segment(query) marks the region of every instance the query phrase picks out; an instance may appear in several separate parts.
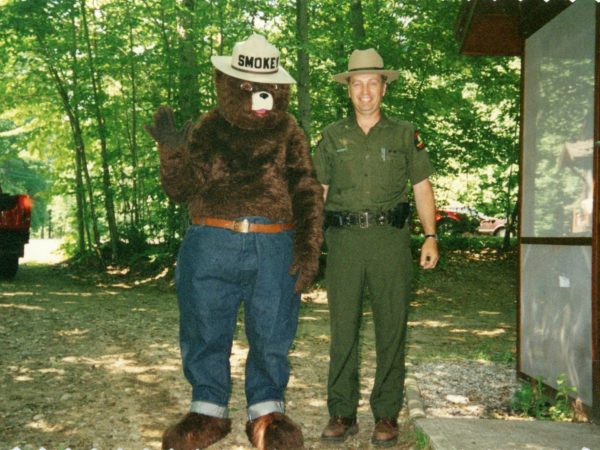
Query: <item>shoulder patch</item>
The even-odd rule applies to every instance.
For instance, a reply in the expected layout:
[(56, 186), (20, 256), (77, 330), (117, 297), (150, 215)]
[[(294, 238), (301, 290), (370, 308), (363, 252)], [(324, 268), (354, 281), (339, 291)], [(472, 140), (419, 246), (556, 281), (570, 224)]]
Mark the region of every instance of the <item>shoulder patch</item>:
[(426, 145), (424, 141), (421, 136), (419, 131), (415, 131), (414, 136), (414, 144), (417, 149), (418, 150), (422, 150), (426, 148)]

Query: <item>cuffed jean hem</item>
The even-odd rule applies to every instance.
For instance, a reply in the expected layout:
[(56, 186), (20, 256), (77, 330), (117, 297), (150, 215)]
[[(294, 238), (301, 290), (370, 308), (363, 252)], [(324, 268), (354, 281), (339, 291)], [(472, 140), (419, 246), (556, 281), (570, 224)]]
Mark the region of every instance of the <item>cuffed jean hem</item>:
[(285, 411), (285, 406), (283, 401), (270, 400), (254, 404), (248, 407), (248, 420), (252, 421), (262, 416), (275, 412), (284, 413)]
[(208, 402), (202, 401), (194, 401), (191, 403), (190, 412), (191, 412), (205, 415), (218, 418), (228, 418), (228, 410), (227, 406), (223, 406)]

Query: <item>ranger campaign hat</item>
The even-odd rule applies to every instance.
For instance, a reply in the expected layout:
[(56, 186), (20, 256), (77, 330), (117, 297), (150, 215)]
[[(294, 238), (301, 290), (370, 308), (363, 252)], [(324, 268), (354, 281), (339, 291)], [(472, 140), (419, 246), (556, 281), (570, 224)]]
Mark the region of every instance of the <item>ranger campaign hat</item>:
[(276, 47), (268, 42), (264, 36), (256, 34), (252, 34), (246, 41), (237, 42), (234, 46), (231, 56), (212, 56), (211, 61), (214, 67), (224, 73), (238, 79), (261, 83), (286, 84), (292, 84), (296, 82), (284, 68), (280, 66), (279, 62), (280, 58), (280, 53)]
[(397, 79), (399, 75), (399, 72), (395, 70), (388, 70), (384, 69), (384, 65), (382, 57), (372, 48), (364, 50), (354, 50), (349, 59), (347, 71), (334, 75), (332, 79), (346, 85), (351, 75), (370, 73), (380, 74), (386, 77), (386, 82), (389, 83)]

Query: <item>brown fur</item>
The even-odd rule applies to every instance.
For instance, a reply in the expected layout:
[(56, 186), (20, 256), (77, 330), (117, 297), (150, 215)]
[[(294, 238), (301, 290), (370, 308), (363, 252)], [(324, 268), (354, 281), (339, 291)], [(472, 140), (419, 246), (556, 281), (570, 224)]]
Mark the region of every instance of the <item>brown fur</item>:
[(259, 450), (297, 450), (304, 449), (302, 433), (300, 427), (284, 414), (278, 413), (271, 413), (260, 417), (253, 421), (248, 421), (246, 425), (246, 433), (251, 443)]
[(163, 434), (162, 445), (162, 450), (193, 450), (206, 448), (224, 438), (231, 430), (231, 420), (218, 418), (195, 413), (188, 413), (181, 421), (167, 429)]
[(160, 128), (161, 120), (169, 125), (166, 109), (159, 109), (154, 120), (154, 128), (148, 130), (159, 143), (161, 166), (161, 181), (166, 192), (174, 201), (187, 203), (190, 216), (206, 216), (233, 219), (246, 216), (263, 216), (274, 222), (293, 222), (295, 231), (294, 263), (290, 269), (291, 274), (300, 271), (295, 290), (300, 291), (309, 286), (317, 272), (322, 238), (322, 187), (316, 180), (304, 133), (287, 110), (289, 99), (289, 86), (252, 83), (255, 90), (268, 90), (274, 97), (273, 109), (266, 117), (258, 117), (251, 112), (251, 93), (240, 88), (242, 81), (216, 71), (215, 82), (217, 87), (218, 107), (204, 115), (191, 129), (178, 134), (174, 128)]

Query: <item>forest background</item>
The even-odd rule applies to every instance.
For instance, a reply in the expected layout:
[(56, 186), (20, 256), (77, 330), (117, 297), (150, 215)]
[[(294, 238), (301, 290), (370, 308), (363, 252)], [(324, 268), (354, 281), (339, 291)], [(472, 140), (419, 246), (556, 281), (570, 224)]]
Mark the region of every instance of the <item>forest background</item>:
[(0, 184), (6, 193), (28, 193), (34, 197), (33, 233), (66, 236), (72, 256), (91, 256), (107, 263), (157, 254), (156, 249), (171, 258), (187, 224), (185, 207), (171, 203), (160, 187), (156, 146), (144, 130), (157, 106), (168, 103), (175, 109), (179, 126), (215, 106), (210, 55), (230, 54), (234, 44), (255, 32), (263, 34), (281, 50), (281, 62), (298, 82), (292, 95), (291, 110), (306, 133), (313, 149), (324, 126), (352, 112), (345, 88), (332, 80), (331, 75), (345, 70), (352, 49), (374, 47), (382, 54), (386, 67), (400, 69), (400, 79), (389, 87), (383, 106), (386, 113), (417, 124), (437, 171), (434, 180), (438, 205), (459, 203), (477, 208), (485, 214), (510, 218), (516, 210), (518, 172), (519, 58), (468, 57), (460, 55), (454, 28), (461, 2), (457, 0), (344, 0), (0, 0)]

